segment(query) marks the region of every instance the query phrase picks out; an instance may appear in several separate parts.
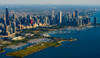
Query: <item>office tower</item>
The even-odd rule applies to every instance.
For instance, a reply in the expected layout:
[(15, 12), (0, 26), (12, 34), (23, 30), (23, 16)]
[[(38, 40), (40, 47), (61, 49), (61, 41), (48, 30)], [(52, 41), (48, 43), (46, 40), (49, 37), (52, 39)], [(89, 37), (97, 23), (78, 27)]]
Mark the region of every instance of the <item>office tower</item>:
[(94, 20), (94, 24), (98, 23), (97, 22), (97, 18), (95, 16)]
[(68, 19), (71, 19), (71, 15), (72, 14), (68, 13)]
[(82, 19), (79, 19), (79, 25), (82, 26)]
[(6, 8), (6, 24), (9, 25), (9, 15), (8, 8)]
[(4, 34), (7, 34), (7, 25), (4, 24)]
[(31, 15), (28, 15), (27, 17), (29, 20), (32, 19)]
[(54, 15), (54, 11), (52, 11), (52, 18), (53, 20), (55, 16)]
[(16, 22), (16, 27), (17, 25), (20, 31), (22, 28), (22, 26), (20, 20), (18, 26), (17, 24)]
[(77, 21), (77, 26), (79, 26), (79, 18)]
[(19, 25), (20, 27), (20, 31), (22, 28), (21, 23)]
[(85, 23), (88, 24), (90, 23), (90, 17), (89, 19), (87, 16), (86, 21)]
[(33, 19), (31, 19), (31, 26), (33, 23)]
[(79, 15), (78, 10), (75, 10), (75, 18), (78, 18)]
[(9, 25), (11, 25), (11, 20), (9, 20)]
[(52, 12), (52, 16), (51, 21), (52, 23), (50, 24), (55, 24), (55, 20), (54, 9)]
[(12, 18), (15, 19), (15, 15), (14, 14)]
[(40, 19), (37, 19), (37, 24), (41, 23), (40, 22)]
[(72, 14), (68, 13), (68, 22), (71, 22), (71, 15)]
[(58, 15), (57, 20), (58, 18), (58, 24), (57, 22), (58, 25), (62, 23), (62, 12), (59, 12)]
[(8, 34), (8, 26), (6, 26), (6, 34)]
[(50, 21), (51, 26), (53, 23), (52, 16), (48, 16), (48, 17)]
[(30, 19), (30, 15), (29, 16), (28, 14), (27, 19)]
[(88, 18), (88, 23), (90, 23), (90, 18)]
[(4, 23), (6, 26), (6, 17), (4, 13)]
[(48, 17), (44, 18), (46, 19), (45, 23), (48, 24)]
[(6, 17), (4, 13), (4, 34), (7, 34), (7, 28), (6, 21)]
[(76, 18), (75, 17), (75, 13), (72, 13), (72, 19)]
[(11, 35), (13, 32), (13, 28), (11, 28)]
[(33, 24), (33, 20), (30, 14), (29, 16), (28, 14), (27, 19), (27, 23), (32, 25)]
[(12, 19), (16, 21), (17, 16), (14, 14), (13, 15)]
[(13, 29), (13, 33), (16, 33), (16, 24), (17, 23), (13, 22), (13, 27), (12, 25)]
[(11, 25), (8, 25), (8, 30), (10, 33), (11, 35)]
[(65, 16), (62, 16), (62, 24), (65, 24), (66, 22)]

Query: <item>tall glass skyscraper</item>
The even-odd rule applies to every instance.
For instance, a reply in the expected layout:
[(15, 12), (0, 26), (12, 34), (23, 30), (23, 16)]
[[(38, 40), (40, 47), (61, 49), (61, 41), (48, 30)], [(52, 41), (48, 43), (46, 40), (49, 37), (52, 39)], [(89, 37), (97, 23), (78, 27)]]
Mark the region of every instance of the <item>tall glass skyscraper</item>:
[(78, 18), (79, 14), (78, 10), (75, 10), (75, 17)]
[(97, 18), (95, 16), (94, 20), (94, 24), (96, 24)]
[(9, 15), (8, 8), (6, 8), (6, 22), (8, 26), (9, 24)]
[(61, 24), (62, 22), (62, 12), (59, 12), (58, 15), (58, 24)]

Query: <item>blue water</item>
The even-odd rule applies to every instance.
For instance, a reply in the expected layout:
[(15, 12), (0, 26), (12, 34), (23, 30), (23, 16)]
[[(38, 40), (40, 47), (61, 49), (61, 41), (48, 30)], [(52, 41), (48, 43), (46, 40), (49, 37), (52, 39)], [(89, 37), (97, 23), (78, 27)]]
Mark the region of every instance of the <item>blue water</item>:
[(94, 17), (97, 17), (97, 23), (100, 23), (100, 9), (98, 9), (95, 13), (94, 11), (94, 15), (90, 16), (92, 24), (94, 21)]
[[(87, 27), (79, 28), (77, 31), (77, 28), (71, 30), (65, 29), (56, 31), (49, 33), (47, 34), (49, 34), (53, 37), (57, 37), (68, 38), (72, 38), (70, 37), (78, 39), (77, 41), (69, 42), (65, 41), (67, 42), (62, 42), (62, 45), (58, 47), (50, 47), (35, 53), (25, 57), (23, 58), (100, 58), (100, 26), (96, 26), (98, 27), (90, 27), (92, 28)], [(97, 22), (100, 23), (100, 11), (95, 12), (95, 15), (92, 15), (91, 18), (92, 19), (91, 22), (93, 22), (93, 18), (96, 17), (97, 17)], [(0, 58), (16, 58), (18, 57), (13, 57), (5, 56), (5, 53), (7, 53), (7, 51), (9, 51), (7, 48), (6, 52), (2, 53), (0, 54)]]
[(70, 37), (78, 39), (77, 41), (69, 42), (62, 42), (63, 45), (55, 48), (53, 47), (48, 48), (33, 54), (26, 57), (24, 58), (31, 58), (32, 57), (41, 58), (39, 57), (44, 58), (100, 58), (100, 35), (99, 37), (100, 33), (100, 27), (94, 27), (90, 28), (86, 28), (85, 30), (83, 29), (78, 31), (74, 30), (74, 33), (68, 33), (70, 34), (66, 33), (63, 34), (62, 32), (61, 34), (59, 33), (51, 35), (53, 34), (50, 35), (54, 37), (59, 37), (66, 38)]

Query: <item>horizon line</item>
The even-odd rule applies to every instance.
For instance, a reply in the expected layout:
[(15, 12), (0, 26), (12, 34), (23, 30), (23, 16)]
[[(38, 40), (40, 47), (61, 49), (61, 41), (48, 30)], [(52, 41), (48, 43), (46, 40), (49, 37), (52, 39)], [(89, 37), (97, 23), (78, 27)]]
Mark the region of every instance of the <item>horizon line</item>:
[(5, 5), (69, 5), (72, 6), (70, 5), (74, 6), (72, 5), (77, 6), (100, 6), (100, 5), (88, 4), (0, 4), (0, 6)]

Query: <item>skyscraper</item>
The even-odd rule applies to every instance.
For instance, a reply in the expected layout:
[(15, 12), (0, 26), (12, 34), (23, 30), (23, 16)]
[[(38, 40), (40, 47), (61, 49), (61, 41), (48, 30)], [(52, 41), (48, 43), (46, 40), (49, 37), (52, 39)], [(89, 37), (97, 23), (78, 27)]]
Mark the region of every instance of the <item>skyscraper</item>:
[(4, 13), (4, 34), (7, 34), (7, 28), (6, 21), (6, 17)]
[(75, 16), (77, 19), (79, 15), (78, 10), (75, 10)]
[(40, 22), (40, 19), (37, 19), (37, 24), (41, 23)]
[(49, 16), (51, 26), (53, 24), (55, 24), (55, 20), (54, 9), (52, 12), (52, 16), (51, 17)]
[(33, 23), (33, 19), (31, 19), (31, 26)]
[(44, 18), (46, 19), (45, 24), (48, 24), (48, 17)]
[(57, 20), (58, 18), (58, 24), (57, 22), (58, 25), (62, 23), (62, 12), (59, 12), (58, 15)]
[(54, 11), (52, 11), (52, 20), (55, 16), (54, 15)]
[(4, 23), (6, 26), (6, 17), (4, 13)]
[(82, 26), (82, 19), (79, 19), (79, 26)]
[(13, 29), (13, 33), (16, 33), (16, 24), (17, 23), (13, 22), (13, 27), (12, 25)]
[(72, 13), (72, 19), (76, 18), (75, 17), (75, 13)]
[(6, 24), (9, 25), (9, 15), (8, 8), (6, 8)]
[(95, 16), (94, 20), (94, 24), (96, 24), (97, 18)]

